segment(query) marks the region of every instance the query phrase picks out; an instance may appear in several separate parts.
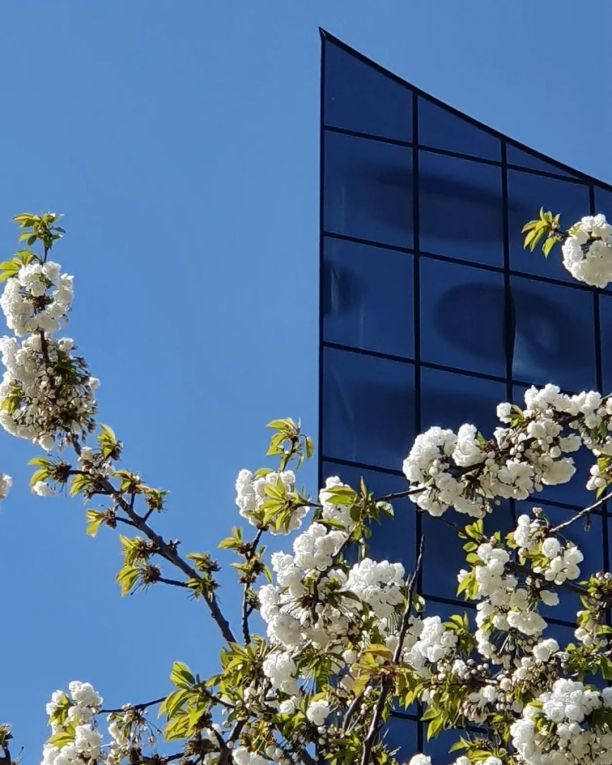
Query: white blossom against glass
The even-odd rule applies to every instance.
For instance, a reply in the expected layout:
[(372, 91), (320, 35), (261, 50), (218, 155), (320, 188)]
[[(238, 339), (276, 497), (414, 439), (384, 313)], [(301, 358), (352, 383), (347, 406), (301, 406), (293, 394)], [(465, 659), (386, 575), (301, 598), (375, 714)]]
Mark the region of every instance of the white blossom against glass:
[[(592, 391), (570, 396), (562, 393), (558, 387), (550, 384), (541, 389), (532, 387), (526, 391), (524, 410), (505, 402), (497, 407), (498, 418), (505, 427), (497, 427), (492, 438), (488, 441), (471, 425), (463, 425), (456, 434), (451, 430), (433, 427), (417, 437), (411, 450), (403, 465), (403, 471), (411, 485), (410, 499), (420, 508), (435, 516), (441, 515), (452, 506), (458, 512), (480, 518), (492, 509), (494, 503), (502, 499), (523, 500), (547, 486), (567, 483), (575, 473), (574, 461), (570, 454), (585, 446), (596, 457), (612, 455), (612, 400)], [(608, 484), (607, 468), (599, 465), (589, 478), (588, 488), (599, 488)]]
[(585, 216), (569, 230), (569, 234), (562, 245), (563, 263), (565, 267), (575, 279), (595, 287), (604, 288), (612, 281), (612, 227), (607, 221), (605, 215)]
[(609, 714), (597, 717), (593, 713), (612, 707), (612, 689), (607, 688), (602, 691), (574, 680), (562, 678), (554, 682), (552, 689), (538, 696), (536, 704), (530, 704), (525, 707), (522, 717), (512, 724), (510, 730), (513, 744), (525, 763), (532, 765), (592, 765), (610, 765), (612, 761), (612, 732)]

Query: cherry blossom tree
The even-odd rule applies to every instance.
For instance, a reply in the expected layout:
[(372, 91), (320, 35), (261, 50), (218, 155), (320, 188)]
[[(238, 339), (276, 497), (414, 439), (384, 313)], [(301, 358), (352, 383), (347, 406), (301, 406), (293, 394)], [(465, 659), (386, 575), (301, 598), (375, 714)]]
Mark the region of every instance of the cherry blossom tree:
[[(67, 323), (73, 297), (73, 279), (49, 256), (65, 233), (55, 213), (18, 215), (22, 249), (0, 266), (4, 290), (0, 303), (11, 335), (0, 339), (4, 375), (0, 388), (0, 424), (12, 436), (27, 439), (43, 451), (32, 462), (32, 493), (44, 497), (62, 490), (104, 509), (86, 509), (86, 533), (118, 532), (124, 562), (116, 577), (122, 595), (153, 586), (169, 585), (203, 603), (219, 633), (219, 672), (206, 678), (177, 660), (170, 669), (170, 684), (158, 698), (116, 708), (106, 707), (98, 690), (80, 680), (53, 692), (46, 709), (51, 732), (42, 754), (43, 765), (160, 765), (174, 761), (192, 765), (316, 765), (395, 765), (399, 758), (384, 734), (392, 709), (418, 705), (430, 739), (444, 730), (456, 731), (456, 742), (443, 765), (571, 765), (612, 762), (612, 651), (607, 620), (612, 602), (612, 575), (585, 567), (584, 555), (566, 535), (571, 524), (583, 522), (612, 496), (612, 397), (592, 390), (569, 396), (553, 384), (527, 390), (522, 404), (501, 402), (497, 408), (499, 426), (489, 435), (466, 423), (456, 432), (434, 426), (417, 437), (403, 464), (406, 491), (376, 497), (363, 482), (352, 488), (331, 475), (316, 495), (297, 488), (296, 472), (313, 454), (313, 443), (290, 418), (269, 422), (271, 466), (238, 473), (235, 503), (244, 522), (219, 544), (236, 555), (237, 595), (242, 603), (240, 624), (230, 624), (217, 600), (218, 566), (210, 551), (184, 552), (155, 530), (155, 517), (166, 509), (166, 490), (148, 484), (121, 461), (122, 444), (110, 427), (99, 422), (95, 394), (99, 384), (71, 338), (57, 336)], [(401, 497), (455, 530), (465, 553), (465, 566), (457, 574), (457, 593), (475, 605), (475, 625), (461, 612), (444, 619), (418, 594), (417, 581), (426, 539), (422, 539), (415, 569), (407, 572), (400, 563), (374, 560), (367, 555), (372, 529)], [(526, 248), (542, 245), (545, 256), (560, 242), (564, 265), (576, 279), (600, 288), (612, 281), (612, 229), (603, 216), (586, 217), (565, 232), (557, 215), (543, 211), (524, 228)], [(511, 532), (501, 533), (496, 511), (502, 500), (526, 500), (551, 485), (568, 484), (575, 475), (573, 455), (581, 449), (593, 455), (587, 488), (593, 492), (592, 504), (556, 526), (538, 506), (518, 518)], [(574, 639), (564, 646), (548, 634), (542, 607), (555, 608), (564, 589), (580, 595)], [(288, 536), (286, 551), (266, 555), (266, 534)], [(10, 727), (1, 725), (0, 745), (6, 765), (12, 764)], [(416, 752), (409, 765), (430, 765), (430, 757)], [(0, 475), (0, 496), (10, 491), (11, 477)], [(152, 722), (163, 718), (163, 734)]]

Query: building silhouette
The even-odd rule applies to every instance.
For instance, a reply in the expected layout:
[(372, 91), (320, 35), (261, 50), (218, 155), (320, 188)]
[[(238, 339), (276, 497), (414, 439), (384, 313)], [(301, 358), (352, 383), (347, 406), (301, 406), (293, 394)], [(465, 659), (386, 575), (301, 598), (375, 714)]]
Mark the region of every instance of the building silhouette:
[[(558, 250), (547, 260), (522, 248), (521, 226), (543, 207), (561, 213), (561, 223), (569, 226), (588, 212), (612, 213), (612, 187), (529, 149), (429, 96), (323, 32), (321, 124), (320, 478), (336, 474), (355, 486), (361, 476), (378, 496), (407, 488), (400, 468), (416, 434), (433, 425), (456, 428), (464, 422), (474, 423), (488, 438), (496, 424), (495, 405), (505, 400), (521, 402), (525, 388), (554, 381), (568, 393), (587, 389), (612, 390), (612, 292), (589, 288), (576, 282), (561, 266)], [(402, 499), (396, 503), (396, 518), (374, 531), (371, 557), (402, 561), (408, 571), (414, 566), (420, 532), (425, 532), (426, 546), (419, 588), (441, 616), (473, 610), (457, 596), (455, 574), (465, 561), (454, 530)], [(506, 503), (498, 509), (488, 525), (510, 529), (517, 515), (538, 504), (556, 524), (594, 499), (584, 487), (590, 463), (586, 455), (577, 454), (578, 475), (571, 486), (548, 487), (531, 502)], [(448, 733), (427, 744), (417, 709), (399, 710), (389, 726), (389, 740), (404, 747), (404, 757), (421, 750), (442, 757), (457, 737)], [(609, 571), (609, 522), (606, 508), (590, 517), (590, 529), (575, 524), (570, 533), (586, 554), (583, 572), (600, 566)], [(565, 594), (547, 633), (566, 643), (571, 638), (578, 599)]]

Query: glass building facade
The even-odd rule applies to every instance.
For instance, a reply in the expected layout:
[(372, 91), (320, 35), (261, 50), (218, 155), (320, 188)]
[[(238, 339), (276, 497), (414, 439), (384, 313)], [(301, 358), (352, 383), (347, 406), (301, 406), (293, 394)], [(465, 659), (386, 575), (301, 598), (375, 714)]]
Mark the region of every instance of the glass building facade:
[[(555, 382), (568, 392), (592, 389), (612, 390), (612, 293), (579, 285), (561, 266), (558, 249), (547, 259), (522, 249), (521, 227), (543, 207), (561, 213), (562, 224), (569, 226), (588, 212), (612, 213), (612, 187), (550, 159), (469, 118), (391, 74), (331, 36), (323, 32), (321, 146), (321, 201), (320, 478), (336, 474), (354, 485), (361, 475), (377, 495), (406, 490), (401, 465), (416, 434), (433, 425), (454, 428), (471, 421), (487, 436), (495, 425), (495, 404), (506, 399), (520, 403), (526, 386)], [(372, 556), (402, 561), (408, 570), (414, 566), (419, 536), (424, 531), (426, 544), (419, 588), (442, 616), (470, 610), (470, 605), (456, 598), (455, 572), (464, 564), (460, 543), (451, 529), (404, 500), (395, 503), (397, 517), (374, 531)], [(456, 737), (446, 734), (427, 744), (417, 710), (398, 710), (387, 735), (409, 755), (418, 750), (442, 757)], [(578, 475), (572, 487), (549, 487), (535, 500), (556, 524), (593, 499), (584, 487), (590, 462), (578, 454)], [(583, 570), (609, 566), (611, 527), (606, 509), (591, 516), (590, 530), (576, 524), (570, 533), (587, 555)], [(572, 636), (577, 601), (572, 595), (564, 597), (548, 632), (565, 641)], [(514, 518), (535, 502), (502, 505), (491, 522), (495, 527), (510, 528)]]

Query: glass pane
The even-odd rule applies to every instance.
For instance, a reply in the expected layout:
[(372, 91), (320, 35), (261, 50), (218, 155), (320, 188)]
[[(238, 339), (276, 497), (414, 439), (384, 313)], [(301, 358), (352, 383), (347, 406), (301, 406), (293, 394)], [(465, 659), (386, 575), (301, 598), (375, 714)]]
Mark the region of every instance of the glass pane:
[(412, 222), (412, 149), (383, 143), (375, 140), (359, 138), (335, 133), (327, 133), (325, 139), (324, 225), (326, 231), (408, 248), (413, 247)]
[(567, 229), (582, 217), (589, 214), (589, 189), (587, 185), (560, 180), (514, 170), (508, 170), (508, 213), (511, 269), (573, 282), (573, 278), (562, 265), (560, 246), (556, 247), (547, 259), (538, 249), (532, 253), (523, 249), (523, 236), (520, 231), (526, 222), (537, 217), (541, 207), (561, 214), (561, 225)]
[(606, 188), (601, 186), (595, 185), (595, 213), (604, 213), (609, 221), (612, 221), (612, 190)]
[(414, 372), (412, 364), (393, 361), (327, 347), (324, 352), (324, 379), (322, 396), (323, 418), (323, 455), (399, 470), (414, 438)]
[(419, 114), (419, 145), (442, 149), (492, 160), (500, 161), (501, 156), (500, 141), (496, 136), (483, 129), (476, 126), (468, 120), (424, 98), (419, 98), (418, 106)]
[(405, 141), (412, 141), (412, 89), (331, 41), (325, 44), (325, 89), (324, 124)]
[[(416, 557), (416, 512), (415, 505), (405, 498), (392, 501), (395, 512), (394, 518), (384, 518), (381, 523), (372, 525), (372, 536), (368, 543), (368, 556), (375, 560), (388, 560), (392, 562), (402, 562), (408, 575), (414, 568)], [(335, 463), (324, 462), (323, 466), (324, 476), (338, 476), (358, 491), (361, 478), (365, 481), (367, 487), (378, 498), (406, 490), (408, 485), (404, 477), (397, 476)]]
[[(574, 505), (579, 508), (587, 506), (595, 500), (594, 492), (588, 491), (586, 487), (590, 469), (594, 461), (593, 457), (587, 449), (583, 449), (571, 455), (576, 468), (576, 472), (571, 481), (567, 484), (551, 486), (545, 486), (540, 494), (534, 495), (532, 504), (537, 505), (540, 497), (546, 500)], [(525, 388), (521, 386), (515, 386), (513, 400), (517, 405), (524, 406), (524, 394)]]
[(504, 324), (504, 283), (502, 274), (462, 265), (436, 261), (423, 257), (421, 261), (421, 350), (422, 360), (458, 368), (505, 377)]
[(603, 374), (603, 384), (604, 392), (608, 393), (612, 391), (612, 296), (601, 295), (600, 300), (601, 334), (601, 347)]
[[(609, 222), (612, 222), (612, 190), (595, 184), (595, 212), (604, 214)], [(612, 285), (608, 285), (605, 291), (612, 292)]]
[(413, 326), (414, 322), (413, 293), (413, 258), (409, 254), (326, 237), (324, 246), (323, 300), (324, 320), (324, 337), (326, 341), (397, 355), (411, 357), (414, 352)]
[(472, 423), (487, 439), (499, 424), (496, 415), (496, 404), (506, 400), (506, 387), (504, 383), (424, 367), (421, 371), (421, 421), (423, 430), (435, 425), (456, 430), (462, 423)]
[[(593, 514), (588, 526), (582, 518), (563, 530), (563, 536), (568, 540), (575, 543), (584, 554), (584, 561), (579, 565), (581, 574), (577, 582), (604, 568), (604, 542), (602, 520), (601, 516)], [(560, 602), (558, 607), (542, 607), (541, 612), (544, 618), (555, 618), (572, 622), (576, 622), (576, 612), (581, 608), (579, 595), (561, 586), (556, 589)], [(567, 521), (574, 515), (575, 511), (548, 505), (542, 508), (546, 516), (554, 526)], [(529, 502), (517, 502), (517, 514), (530, 514), (533, 503)]]
[(385, 727), (385, 742), (390, 748), (399, 750), (396, 755), (398, 762), (403, 763), (407, 762), (418, 752), (417, 745), (417, 740), (418, 722), (409, 718), (405, 718), (392, 716)]
[(593, 294), (587, 290), (561, 286), (540, 281), (511, 276), (511, 291), (514, 308), (515, 334), (513, 360), (513, 377), (518, 380), (539, 385), (552, 382), (569, 391), (577, 391), (596, 388), (595, 344), (593, 317)]
[(565, 176), (570, 177), (577, 177), (573, 174), (569, 173), (560, 166), (552, 161), (545, 160), (541, 158), (536, 154), (519, 148), (509, 143), (507, 146), (507, 163), (517, 165), (522, 167)]
[(432, 758), (432, 763), (438, 763), (443, 764), (454, 762), (458, 753), (449, 753), (450, 748), (459, 741), (462, 736), (465, 737), (465, 732), (461, 730), (442, 730), (439, 735), (428, 741), (426, 735), (427, 723), (422, 723), (423, 729), (423, 751)]
[(456, 257), (492, 265), (503, 266), (503, 228), (501, 192), (501, 168), (458, 158), (421, 151), (419, 155), (419, 166), (420, 248), (428, 252)]

